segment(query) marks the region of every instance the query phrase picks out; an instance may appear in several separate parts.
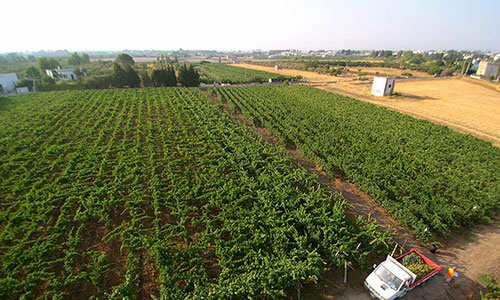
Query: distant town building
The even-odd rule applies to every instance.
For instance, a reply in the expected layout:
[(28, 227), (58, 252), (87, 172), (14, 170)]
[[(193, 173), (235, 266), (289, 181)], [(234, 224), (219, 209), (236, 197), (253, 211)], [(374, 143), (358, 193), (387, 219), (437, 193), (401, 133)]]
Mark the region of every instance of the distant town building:
[(373, 85), (372, 88), (371, 93), (372, 95), (381, 96), (385, 96), (392, 95), (394, 90), (395, 84), (395, 79), (393, 78), (381, 77), (374, 77)]
[(51, 70), (47, 69), (46, 74), (50, 77), (56, 80), (69, 81), (79, 80), (78, 75), (74, 74), (73, 69), (64, 69), (57, 67), (59, 68)]
[(278, 65), (275, 65), (275, 70), (282, 70), (282, 66)]
[(15, 85), (18, 80), (16, 73), (8, 73), (6, 74), (0, 74), (0, 94), (7, 93), (9, 93), (15, 90)]
[(498, 64), (494, 64), (486, 61), (481, 61), (479, 64), (476, 74), (480, 76), (485, 76), (483, 77), (489, 78), (492, 76), (496, 78), (499, 70), (499, 66)]

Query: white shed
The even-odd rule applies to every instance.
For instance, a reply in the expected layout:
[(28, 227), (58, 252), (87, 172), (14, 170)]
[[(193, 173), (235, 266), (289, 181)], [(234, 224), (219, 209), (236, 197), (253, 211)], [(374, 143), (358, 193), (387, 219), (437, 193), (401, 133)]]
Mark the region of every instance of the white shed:
[(392, 95), (394, 90), (395, 83), (395, 79), (393, 78), (381, 77), (374, 77), (373, 85), (372, 88), (371, 93), (372, 95), (381, 96), (385, 96)]
[(5, 74), (0, 74), (0, 94), (4, 93), (8, 93), (14, 90), (15, 90), (15, 84), (18, 80), (16, 73), (9, 73)]

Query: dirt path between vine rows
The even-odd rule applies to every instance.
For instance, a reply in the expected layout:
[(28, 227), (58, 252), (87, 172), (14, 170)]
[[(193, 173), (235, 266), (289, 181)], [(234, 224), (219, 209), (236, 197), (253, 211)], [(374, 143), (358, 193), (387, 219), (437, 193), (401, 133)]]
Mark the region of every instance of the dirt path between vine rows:
[[(476, 226), (474, 230), (459, 234), (455, 234), (445, 240), (441, 240), (442, 247), (435, 253), (430, 253), (426, 247), (415, 239), (408, 228), (401, 225), (370, 197), (358, 189), (354, 184), (349, 183), (338, 171), (333, 178), (315, 164), (291, 143), (287, 143), (285, 151), (295, 162), (309, 173), (317, 176), (318, 180), (332, 191), (341, 193), (352, 207), (348, 210), (348, 214), (365, 218), (374, 218), (383, 230), (389, 230), (395, 234), (394, 240), (400, 245), (395, 252), (395, 256), (413, 248), (417, 248), (425, 255), (443, 267), (442, 271), (423, 286), (412, 291), (403, 299), (419, 299), (428, 300), (449, 299), (453, 300), (464, 299), (479, 299), (479, 292), (482, 288), (478, 283), (478, 277), (482, 274), (488, 274), (500, 280), (500, 219), (495, 219), (489, 224)], [(302, 293), (303, 299), (371, 299), (363, 286), (363, 282), (370, 271), (349, 270), (347, 284), (343, 284), (343, 278), (338, 276), (341, 272), (333, 270), (326, 274), (324, 283), (309, 287), (305, 287)], [(265, 128), (255, 127), (252, 123), (239, 113), (232, 111), (228, 104), (221, 102), (218, 98), (208, 95), (211, 99), (224, 106), (224, 109), (238, 121), (259, 135), (264, 143), (279, 144), (278, 140)], [(445, 284), (443, 280), (447, 267), (457, 267), (458, 277), (449, 284)]]

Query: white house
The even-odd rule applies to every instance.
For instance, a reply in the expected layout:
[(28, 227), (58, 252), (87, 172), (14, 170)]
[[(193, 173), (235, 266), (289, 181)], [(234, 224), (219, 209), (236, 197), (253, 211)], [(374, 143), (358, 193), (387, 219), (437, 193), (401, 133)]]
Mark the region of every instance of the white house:
[(374, 77), (373, 85), (372, 87), (371, 94), (374, 95), (379, 96), (383, 96), (392, 95), (394, 90), (395, 83), (395, 79), (393, 78), (379, 77)]
[(496, 78), (497, 74), (499, 70), (499, 66), (498, 64), (494, 64), (486, 61), (481, 61), (479, 64), (479, 66), (476, 74), (484, 77), (489, 78), (492, 76)]
[(57, 69), (52, 70), (46, 69), (46, 74), (50, 77), (56, 80), (69, 81), (73, 81), (78, 79), (77, 75), (73, 73), (73, 69), (62, 69), (58, 67)]
[(14, 91), (15, 89), (15, 85), (18, 80), (16, 73), (9, 73), (5, 74), (0, 74), (0, 94), (4, 93), (8, 93)]

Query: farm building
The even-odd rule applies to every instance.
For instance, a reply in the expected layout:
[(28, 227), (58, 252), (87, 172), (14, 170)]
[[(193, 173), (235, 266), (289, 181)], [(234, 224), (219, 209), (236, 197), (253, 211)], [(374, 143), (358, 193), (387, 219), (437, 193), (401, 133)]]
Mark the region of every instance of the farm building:
[(50, 70), (46, 70), (46, 74), (50, 77), (56, 80), (69, 81), (79, 80), (78, 79), (78, 75), (74, 74), (73, 69), (64, 69), (58, 68), (56, 69)]
[(393, 78), (379, 77), (374, 77), (373, 85), (372, 88), (371, 93), (372, 95), (381, 96), (385, 96), (392, 95), (392, 94), (394, 90), (395, 83), (395, 79)]
[(15, 90), (15, 85), (18, 80), (16, 73), (9, 73), (5, 74), (0, 74), (0, 94), (7, 93), (11, 92), (11, 91)]
[(494, 64), (486, 61), (481, 61), (479, 64), (478, 69), (476, 74), (484, 77), (489, 78), (492, 76), (496, 78), (499, 70), (499, 66), (498, 64)]

